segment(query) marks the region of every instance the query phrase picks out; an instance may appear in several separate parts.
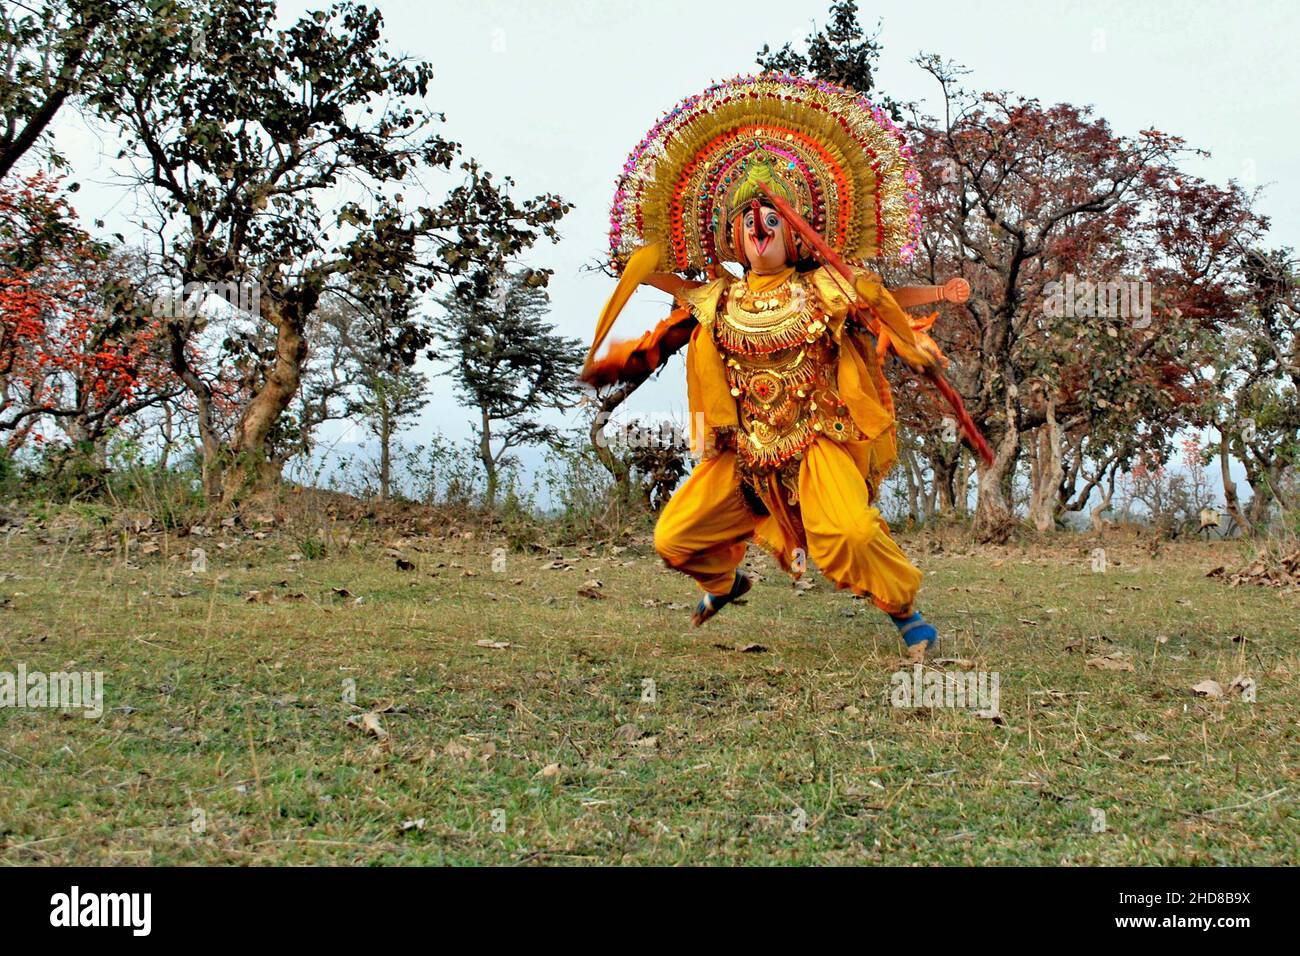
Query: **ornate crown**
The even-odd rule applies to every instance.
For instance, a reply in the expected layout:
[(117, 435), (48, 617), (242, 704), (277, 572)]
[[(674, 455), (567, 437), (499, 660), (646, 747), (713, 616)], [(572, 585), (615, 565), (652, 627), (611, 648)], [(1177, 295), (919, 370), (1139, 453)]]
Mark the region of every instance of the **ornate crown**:
[(611, 214), (610, 244), (613, 261), (620, 270), (631, 252), (653, 241), (662, 243), (661, 271), (706, 271), (734, 255), (727, 242), (727, 227), (737, 208), (760, 194), (760, 181), (785, 197), (845, 258), (860, 260), (895, 255), (907, 260), (913, 254), (920, 224), (918, 186), (911, 150), (889, 117), (862, 96), (831, 84), (779, 74), (765, 74), (728, 80), (683, 101), (661, 119), (630, 155), (618, 182)]

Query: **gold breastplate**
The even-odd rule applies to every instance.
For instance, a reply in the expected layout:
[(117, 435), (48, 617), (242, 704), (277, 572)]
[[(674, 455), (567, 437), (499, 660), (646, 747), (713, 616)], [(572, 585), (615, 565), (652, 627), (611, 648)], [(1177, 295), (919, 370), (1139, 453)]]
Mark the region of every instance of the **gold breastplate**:
[(821, 434), (842, 442), (862, 438), (840, 398), (836, 386), (837, 350), (815, 296), (797, 275), (784, 285), (763, 293), (751, 293), (742, 281), (730, 287), (724, 295), (713, 324), (715, 340), (725, 360), (729, 386), (738, 403), (740, 429), (736, 445), (741, 467), (752, 472), (769, 472), (802, 458), (803, 451)]

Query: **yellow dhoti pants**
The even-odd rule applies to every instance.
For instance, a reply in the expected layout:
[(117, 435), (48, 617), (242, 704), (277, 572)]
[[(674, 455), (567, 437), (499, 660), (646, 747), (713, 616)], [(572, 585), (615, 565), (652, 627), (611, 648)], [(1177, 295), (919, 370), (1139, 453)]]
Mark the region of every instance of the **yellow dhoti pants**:
[(922, 577), (890, 537), (886, 523), (871, 503), (868, 488), (855, 458), (845, 446), (828, 438), (818, 438), (805, 452), (798, 471), (798, 504), (791, 505), (774, 480), (761, 498), (770, 515), (755, 514), (741, 489), (735, 452), (728, 451), (701, 462), (664, 509), (655, 530), (655, 549), (669, 566), (694, 578), (705, 591), (718, 596), (729, 592), (751, 538), (769, 549), (788, 572), (800, 573), (799, 550), (838, 586), (871, 598), (878, 607), (892, 614), (910, 610)]

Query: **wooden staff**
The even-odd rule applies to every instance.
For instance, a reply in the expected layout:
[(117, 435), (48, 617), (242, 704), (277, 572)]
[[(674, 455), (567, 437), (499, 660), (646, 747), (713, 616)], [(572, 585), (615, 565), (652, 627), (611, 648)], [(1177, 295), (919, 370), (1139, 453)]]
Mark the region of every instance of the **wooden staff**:
[[(852, 270), (812, 227), (797, 213), (785, 199), (777, 194), (765, 183), (759, 183), (760, 188), (778, 211), (807, 244), (821, 261), (841, 274), (853, 288), (855, 280)], [(992, 451), (967, 411), (961, 397), (937, 368), (932, 366), (924, 369), (923, 373), (950, 405), (964, 434), (986, 465), (992, 466), (994, 461)]]

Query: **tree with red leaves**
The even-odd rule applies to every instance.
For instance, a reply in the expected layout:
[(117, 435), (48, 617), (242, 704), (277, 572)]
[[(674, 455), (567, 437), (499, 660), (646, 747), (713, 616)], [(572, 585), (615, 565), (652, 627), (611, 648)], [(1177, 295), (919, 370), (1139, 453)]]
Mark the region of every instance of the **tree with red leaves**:
[(39, 173), (12, 187), (0, 187), (0, 438), (11, 453), (29, 442), (44, 443), (52, 437), (41, 429), (55, 424), (70, 443), (102, 460), (109, 432), (124, 419), (166, 398), (170, 382), (156, 346), (156, 321), (137, 305), (124, 278), (122, 261), (82, 232), (57, 180)]
[[(935, 325), (936, 337), (953, 362), (949, 374), (996, 451), (993, 466), (979, 465), (976, 530), (984, 538), (1002, 538), (1011, 528), (1012, 485), (1018, 463), (1028, 460), (1031, 482), (1030, 513), (1039, 528), (1047, 531), (1066, 506), (1083, 507), (1092, 491), (1139, 449), (1139, 433), (1164, 448), (1205, 396), (1200, 373), (1212, 346), (1199, 335), (1233, 312), (1228, 275), (1244, 241), (1262, 225), (1239, 190), (1222, 190), (1179, 174), (1174, 162), (1189, 150), (1180, 139), (1155, 130), (1123, 137), (1085, 108), (993, 93), (971, 94), (958, 86), (959, 70), (933, 56), (917, 62), (940, 83), (944, 111), (938, 121), (915, 115), (927, 226), (910, 278), (928, 282), (959, 273), (972, 283), (973, 296)], [(911, 416), (942, 428), (942, 411)], [(938, 459), (950, 475), (954, 454)], [(1100, 464), (1090, 474), (1084, 459)]]

